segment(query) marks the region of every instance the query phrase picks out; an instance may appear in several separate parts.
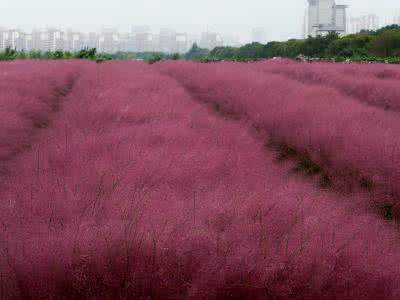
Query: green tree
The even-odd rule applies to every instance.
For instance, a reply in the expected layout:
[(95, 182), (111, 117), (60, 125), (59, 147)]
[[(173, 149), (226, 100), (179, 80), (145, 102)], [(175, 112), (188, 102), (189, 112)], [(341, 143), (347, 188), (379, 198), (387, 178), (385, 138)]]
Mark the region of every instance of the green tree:
[(13, 60), (17, 58), (18, 54), (18, 52), (10, 47), (6, 47), (6, 49), (2, 52), (0, 54), (0, 60)]
[(190, 50), (185, 54), (185, 58), (188, 59), (199, 59), (204, 58), (209, 54), (209, 50), (198, 47), (197, 43), (194, 43)]
[(374, 37), (371, 41), (369, 45), (370, 52), (374, 55), (381, 57), (385, 57), (396, 56), (400, 55), (400, 29), (389, 29), (384, 31), (380, 34)]
[(264, 45), (257, 42), (247, 44), (239, 48), (237, 52), (237, 58), (240, 59), (259, 59), (265, 57)]
[(180, 54), (178, 53), (174, 53), (171, 55), (171, 59), (174, 60), (179, 60), (180, 58)]
[(330, 56), (342, 57), (365, 56), (369, 55), (367, 47), (373, 37), (370, 33), (364, 32), (356, 34), (348, 35), (339, 39), (332, 41), (328, 47), (327, 52)]
[(162, 61), (163, 57), (162, 55), (157, 53), (158, 54), (153, 54), (147, 61), (147, 63), (152, 64), (156, 63), (157, 62)]
[(41, 59), (43, 55), (41, 52), (42, 51), (36, 50), (32, 50), (28, 52), (28, 55), (27, 55), (29, 59)]
[(23, 50), (19, 51), (18, 51), (16, 55), (15, 59), (24, 59), (28, 58), (28, 54)]
[(210, 51), (209, 56), (214, 59), (232, 59), (238, 55), (238, 48), (232, 47), (217, 47)]
[(287, 57), (294, 58), (300, 55), (300, 54), (304, 54), (305, 45), (305, 41), (303, 40), (292, 39), (284, 43), (284, 44), (282, 48), (283, 52), (283, 56)]
[(63, 59), (72, 59), (73, 57), (73, 53), (69, 51), (64, 51), (63, 54)]
[(76, 58), (81, 59), (90, 59), (94, 60), (96, 59), (97, 49), (95, 48), (84, 48), (86, 49), (82, 49), (76, 54)]
[(306, 56), (315, 57), (323, 57), (327, 54), (327, 50), (330, 44), (335, 41), (339, 39), (339, 35), (338, 34), (334, 32), (330, 32), (328, 35), (324, 36), (320, 35), (316, 37), (312, 37), (310, 36), (305, 40), (304, 47), (304, 53)]
[(51, 58), (54, 59), (62, 59), (64, 58), (64, 54), (63, 51), (59, 50), (56, 51), (52, 53), (51, 54)]
[(264, 57), (267, 58), (277, 57), (281, 56), (285, 56), (285, 52), (284, 48), (285, 46), (284, 44), (286, 43), (282, 42), (273, 41), (268, 43), (264, 46)]
[(400, 30), (400, 25), (396, 24), (390, 24), (392, 25), (388, 25), (379, 29), (372, 33), (378, 35), (384, 32), (385, 31), (389, 30), (396, 29)]

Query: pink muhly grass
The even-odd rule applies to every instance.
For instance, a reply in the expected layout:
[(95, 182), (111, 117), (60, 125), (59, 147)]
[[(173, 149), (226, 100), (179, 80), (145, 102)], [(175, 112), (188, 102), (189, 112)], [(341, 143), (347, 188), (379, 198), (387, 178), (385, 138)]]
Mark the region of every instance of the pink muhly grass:
[(270, 61), (257, 64), (251, 68), (282, 75), (288, 78), (299, 81), (306, 84), (312, 84), (320, 86), (325, 86), (334, 88), (348, 96), (352, 97), (362, 102), (389, 110), (400, 111), (400, 90), (398, 87), (398, 80), (392, 79), (387, 70), (381, 66), (382, 72), (375, 76), (362, 72), (362, 68), (357, 68), (353, 66), (354, 73), (349, 74), (344, 70), (349, 70), (335, 64), (325, 63), (299, 63), (293, 62), (289, 63), (271, 62)]
[[(163, 72), (175, 78), (184, 85), (193, 96), (212, 105), (217, 105), (230, 114), (248, 121), (254, 126), (265, 130), (270, 137), (292, 146), (301, 153), (305, 153), (338, 180), (342, 178), (355, 177), (359, 179), (366, 178), (376, 184), (378, 189), (390, 194), (398, 194), (400, 185), (399, 156), (396, 137), (400, 131), (400, 125), (397, 114), (384, 111), (355, 102), (334, 89), (321, 86), (308, 86), (278, 75), (268, 74), (263, 75), (247, 66), (242, 67), (238, 64), (228, 64), (206, 65), (186, 63), (178, 64), (164, 64), (161, 68)], [(377, 197), (373, 199), (378, 205), (397, 204), (396, 198)]]
[(340, 65), (336, 64), (335, 67), (341, 73), (359, 77), (364, 77), (368, 76), (377, 78), (382, 79), (393, 79), (400, 80), (400, 69), (398, 65), (390, 65), (384, 64), (374, 63), (372, 64), (346, 64)]
[(33, 137), (38, 130), (47, 126), (51, 119), (51, 115), (60, 104), (63, 96), (62, 91), (71, 84), (74, 77), (73, 72), (73, 65), (67, 65), (61, 70), (57, 69), (57, 65), (49, 62), (44, 63), (30, 62), (14, 62), (12, 63), (2, 63), (0, 75), (0, 172), (4, 172), (12, 159), (19, 153), (30, 147)]
[[(232, 103), (232, 114), (246, 91), (249, 103), (240, 103), (248, 116), (254, 117), (254, 109), (259, 111), (258, 121), (265, 121), (265, 109), (258, 105), (249, 110), (259, 86), (235, 77), (234, 86), (230, 77), (226, 77), (227, 85), (215, 79), (225, 75), (220, 69), (204, 68), (189, 64), (168, 65), (168, 71), (180, 80), (177, 68), (186, 72), (185, 85), (189, 86), (194, 98), (174, 80), (158, 73), (158, 68), (138, 63), (107, 63), (102, 65), (81, 64), (79, 78), (66, 98), (62, 108), (49, 127), (41, 131), (31, 150), (19, 155), (14, 167), (3, 179), (4, 183), (0, 191), (0, 298), (142, 298), (247, 299), (284, 298), (301, 299), (324, 298), (330, 299), (347, 298), (361, 299), (396, 298), (400, 296), (398, 263), (400, 252), (396, 230), (368, 212), (362, 195), (343, 196), (318, 190), (298, 178), (288, 175), (287, 170), (275, 162), (273, 153), (264, 148), (264, 141), (253, 136), (243, 122), (213, 114), (202, 103), (196, 103), (197, 96), (213, 98), (224, 105)], [(271, 76), (272, 85), (283, 78)], [(278, 110), (270, 99), (270, 109)], [(218, 92), (214, 92), (215, 82), (219, 84)]]

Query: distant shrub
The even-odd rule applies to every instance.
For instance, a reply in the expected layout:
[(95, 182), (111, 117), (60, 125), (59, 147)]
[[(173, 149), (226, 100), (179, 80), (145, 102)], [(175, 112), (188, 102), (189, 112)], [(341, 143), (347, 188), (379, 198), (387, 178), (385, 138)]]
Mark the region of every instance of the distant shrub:
[(32, 50), (28, 52), (27, 57), (30, 59), (40, 59), (44, 58), (42, 52), (38, 50)]
[(16, 50), (9, 47), (8, 47), (2, 52), (0, 52), (0, 60), (13, 60), (17, 58), (18, 56), (18, 52)]
[(172, 53), (171, 59), (174, 60), (179, 60), (181, 57), (179, 53), (174, 53), (173, 55)]
[(145, 61), (149, 64), (154, 64), (163, 60), (163, 56), (159, 54), (153, 54), (150, 58)]
[(50, 54), (52, 59), (63, 59), (64, 57), (64, 52), (60, 50), (58, 50)]
[(81, 59), (90, 59), (94, 60), (96, 59), (97, 49), (95, 48), (86, 48), (81, 50), (76, 54), (76, 58)]

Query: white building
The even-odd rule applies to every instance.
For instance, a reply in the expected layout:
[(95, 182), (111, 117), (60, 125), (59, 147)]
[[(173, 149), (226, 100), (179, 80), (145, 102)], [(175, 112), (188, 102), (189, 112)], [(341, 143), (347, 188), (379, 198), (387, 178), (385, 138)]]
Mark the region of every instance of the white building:
[(380, 25), (379, 22), (379, 18), (377, 15), (373, 14), (368, 14), (370, 15), (365, 15), (357, 17), (351, 17), (349, 20), (348, 33), (357, 33), (363, 30), (375, 30), (379, 29)]
[(69, 51), (75, 52), (80, 50), (84, 48), (85, 44), (86, 38), (84, 34), (78, 31), (73, 31), (75, 30), (68, 29), (65, 35), (66, 42), (64, 46), (64, 50)]
[(50, 51), (52, 52), (65, 49), (67, 43), (65, 32), (59, 29), (55, 28), (48, 28), (48, 29), (40, 33), (40, 43), (39, 50), (44, 51)]
[(393, 19), (393, 24), (395, 24), (400, 25), (400, 12), (399, 10)]
[(86, 39), (84, 43), (84, 47), (93, 48), (99, 48), (99, 35), (95, 32), (89, 32)]
[(309, 5), (306, 14), (305, 28), (303, 29), (304, 33), (308, 36), (309, 35), (314, 37), (318, 35), (322, 35), (331, 32), (336, 32), (340, 34), (345, 34), (347, 25), (346, 16), (346, 5), (337, 5), (334, 0), (308, 0)]
[(211, 50), (217, 47), (219, 47), (223, 46), (223, 40), (221, 36), (218, 33), (214, 32), (203, 32), (201, 35), (199, 46), (202, 48), (208, 49)]
[(15, 29), (3, 30), (5, 29), (1, 30), (0, 31), (0, 49), (3, 50), (7, 48), (9, 48), (17, 50), (26, 50), (25, 35), (25, 33), (20, 30)]
[(254, 28), (252, 31), (251, 38), (251, 42), (257, 42), (262, 44), (266, 44), (267, 42), (267, 35), (265, 29), (261, 27), (257, 27), (259, 28)]
[(99, 52), (112, 53), (114, 53), (120, 50), (120, 35), (117, 30), (118, 29), (112, 28), (103, 28), (101, 33), (99, 37)]
[(156, 35), (152, 33), (149, 26), (133, 26), (131, 32), (128, 44), (128, 48), (132, 51), (137, 52), (149, 52), (157, 50), (158, 46), (160, 43), (160, 35)]
[(175, 37), (175, 46), (172, 52), (179, 53), (184, 53), (188, 51), (189, 49), (189, 39), (187, 34), (185, 33), (177, 33)]
[(4, 28), (0, 28), (0, 51), (5, 49), (6, 47), (8, 37), (8, 33), (7, 32)]

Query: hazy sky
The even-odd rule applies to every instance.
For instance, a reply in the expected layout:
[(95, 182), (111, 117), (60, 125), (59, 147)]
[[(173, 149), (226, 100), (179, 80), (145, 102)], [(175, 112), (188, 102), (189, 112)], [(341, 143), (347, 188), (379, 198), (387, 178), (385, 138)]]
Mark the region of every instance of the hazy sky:
[[(244, 38), (253, 27), (264, 27), (267, 32), (269, 40), (283, 39), (299, 37), (301, 33), (306, 0), (165, 0), (147, 0), (143, 1), (133, 0), (23, 0), (1, 1), (6, 3), (0, 5), (0, 26), (11, 27), (18, 27), (29, 31), (33, 27), (59, 26), (75, 28), (84, 31), (98, 30), (102, 27), (115, 27), (123, 31), (128, 31), (132, 25), (150, 25), (155, 31), (162, 27), (170, 27), (181, 31), (196, 32), (205, 31), (206, 29), (236, 34)], [(392, 19), (395, 13), (400, 14), (400, 0), (335, 0), (339, 4), (350, 4), (349, 14), (355, 15), (373, 12), (380, 16), (382, 21), (386, 18)]]

